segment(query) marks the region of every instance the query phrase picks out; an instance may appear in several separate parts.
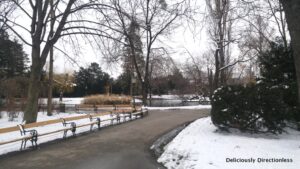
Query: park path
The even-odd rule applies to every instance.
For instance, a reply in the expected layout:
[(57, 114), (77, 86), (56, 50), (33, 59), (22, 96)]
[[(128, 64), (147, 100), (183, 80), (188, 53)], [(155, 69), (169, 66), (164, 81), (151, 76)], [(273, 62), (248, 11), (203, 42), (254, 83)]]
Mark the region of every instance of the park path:
[(111, 127), (105, 128), (100, 131), (84, 134), (78, 137), (55, 141), (51, 143), (42, 144), (38, 150), (26, 151), (10, 154), (0, 157), (0, 168), (3, 169), (147, 169), (164, 168), (159, 164), (157, 163), (149, 148), (154, 141), (160, 136), (174, 128), (182, 124), (208, 115), (209, 110), (171, 110), (157, 111), (152, 110), (145, 118)]

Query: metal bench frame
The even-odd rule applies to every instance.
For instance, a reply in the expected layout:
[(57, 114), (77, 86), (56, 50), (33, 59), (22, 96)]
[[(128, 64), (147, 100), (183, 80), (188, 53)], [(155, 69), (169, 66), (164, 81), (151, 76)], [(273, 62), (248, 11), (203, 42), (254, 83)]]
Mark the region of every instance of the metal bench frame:
[(99, 117), (95, 118), (94, 119), (92, 115), (89, 115), (90, 122), (92, 122), (90, 128), (90, 130), (91, 132), (95, 123), (93, 123), (93, 120), (96, 120), (97, 123), (96, 123), (98, 127), (98, 130), (102, 129), (101, 128), (101, 118)]
[[(28, 140), (30, 140), (32, 144), (32, 147), (35, 148), (37, 147), (38, 134), (37, 130), (33, 129), (29, 130), (25, 130), (24, 125), (22, 124), (18, 124), (18, 125), (20, 132), (21, 136), (24, 136), (23, 140), (22, 138), (21, 148), (20, 148), (21, 150), (26, 148), (26, 144)], [(26, 134), (29, 133), (29, 135)]]
[(67, 136), (67, 132), (70, 130), (71, 131), (73, 136), (76, 136), (76, 123), (74, 122), (66, 122), (66, 120), (62, 118), (61, 118), (63, 126), (65, 127), (69, 127), (70, 128), (66, 128), (64, 131), (63, 138), (66, 138)]

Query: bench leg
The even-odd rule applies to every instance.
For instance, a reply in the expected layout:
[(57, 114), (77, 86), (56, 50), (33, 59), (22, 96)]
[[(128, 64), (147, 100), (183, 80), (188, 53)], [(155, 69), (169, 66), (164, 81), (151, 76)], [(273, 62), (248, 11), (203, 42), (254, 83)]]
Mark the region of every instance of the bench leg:
[(102, 129), (101, 128), (101, 119), (99, 118), (97, 118), (97, 122), (98, 130)]
[[(32, 146), (34, 149), (36, 146), (36, 142), (33, 140), (31, 140)], [(34, 142), (35, 142), (35, 143), (34, 144)]]
[(67, 130), (64, 130), (63, 138), (66, 138), (67, 134)]
[(35, 149), (36, 148), (38, 147), (37, 142), (37, 140), (34, 141), (35, 145)]
[(73, 138), (75, 135), (76, 137), (76, 132), (74, 131), (72, 131)]
[(22, 140), (20, 150), (24, 149), (23, 148), (24, 140)]
[(24, 140), (23, 150), (24, 148), (25, 150), (26, 146), (27, 140)]
[(90, 129), (91, 132), (93, 128), (93, 126), (95, 124), (91, 124)]

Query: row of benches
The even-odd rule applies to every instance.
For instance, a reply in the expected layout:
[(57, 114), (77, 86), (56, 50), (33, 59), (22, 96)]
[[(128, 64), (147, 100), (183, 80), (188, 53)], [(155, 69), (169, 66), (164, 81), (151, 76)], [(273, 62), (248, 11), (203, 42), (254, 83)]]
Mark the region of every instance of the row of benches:
[[(1, 142), (0, 141), (0, 145), (21, 141), (21, 150), (26, 148), (26, 144), (28, 140), (32, 143), (32, 147), (35, 148), (37, 147), (37, 142), (39, 137), (56, 133), (61, 132), (63, 132), (63, 138), (66, 138), (67, 136), (68, 131), (72, 132), (72, 136), (76, 136), (76, 129), (81, 127), (90, 126), (90, 131), (92, 131), (95, 124), (100, 131), (101, 127), (101, 123), (108, 121), (110, 121), (110, 125), (116, 124), (120, 124), (121, 122), (121, 118), (123, 118), (123, 122), (126, 122), (126, 118), (129, 118), (130, 121), (134, 119), (135, 118), (141, 117), (141, 118), (148, 114), (148, 110), (146, 109), (141, 109), (140, 111), (136, 112), (122, 112), (114, 113), (110, 112), (110, 118), (108, 119), (103, 119), (103, 120), (99, 117), (90, 115), (86, 116), (89, 118), (89, 122), (84, 124), (77, 125), (75, 120), (73, 121), (67, 121), (66, 119), (62, 118), (61, 117), (61, 122), (64, 128), (40, 134), (38, 134), (37, 130), (33, 129), (25, 129), (24, 125), (23, 124), (19, 124), (18, 126), (22, 137), (12, 140)], [(122, 114), (123, 116), (119, 115)]]

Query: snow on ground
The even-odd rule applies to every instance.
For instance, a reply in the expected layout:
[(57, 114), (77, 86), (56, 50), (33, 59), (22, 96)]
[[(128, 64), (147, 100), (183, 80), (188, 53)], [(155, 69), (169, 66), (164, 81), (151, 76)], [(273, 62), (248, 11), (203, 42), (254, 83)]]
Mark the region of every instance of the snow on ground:
[(147, 108), (149, 110), (183, 110), (187, 109), (185, 110), (190, 109), (210, 109), (211, 107), (211, 105), (197, 105), (193, 106), (183, 106), (167, 107), (144, 107), (142, 108)]
[[(83, 97), (80, 97), (76, 98), (63, 98), (63, 101), (62, 102), (66, 104), (81, 104), (84, 98)], [(39, 101), (40, 104), (47, 104), (47, 98), (40, 98)], [(59, 98), (53, 98), (52, 101), (54, 103), (59, 103)]]
[[(83, 114), (79, 114), (73, 113), (74, 114), (65, 113), (53, 114), (55, 115), (49, 117), (45, 114), (47, 113), (39, 112), (37, 121), (44, 121), (53, 119), (57, 119), (65, 117), (82, 116), (83, 116)], [(57, 130), (62, 129), (64, 128), (62, 124), (63, 123), (56, 123), (54, 124), (32, 128), (29, 129), (36, 129), (39, 135), (40, 134), (41, 134)], [(0, 155), (8, 153), (8, 152), (17, 151), (19, 150), (21, 145), (21, 141), (16, 142), (2, 145), (0, 145)], [(2, 117), (0, 120), (0, 128), (15, 126), (22, 123), (22, 116), (20, 115), (18, 119), (15, 121), (9, 122), (6, 113), (2, 112)], [(63, 137), (63, 132), (64, 131), (52, 134), (43, 136), (38, 138), (38, 144), (47, 142), (58, 139), (62, 139)], [(7, 141), (19, 138), (21, 138), (20, 132), (19, 131), (15, 131), (13, 132), (12, 132), (0, 134), (0, 142)], [(90, 130), (90, 126), (84, 126), (86, 127), (77, 128), (76, 130), (76, 134), (89, 131)], [(86, 124), (90, 122), (89, 118), (86, 118), (78, 120), (75, 121), (77, 125), (84, 124)], [(101, 120), (109, 119), (112, 117), (109, 115), (102, 115), (104, 116), (100, 116)], [(105, 121), (107, 122), (101, 122), (101, 127), (105, 126), (110, 125), (110, 121)], [(31, 142), (29, 140), (27, 143), (27, 147), (31, 146)], [(67, 136), (71, 136), (72, 134), (69, 130)], [(122, 115), (120, 115), (121, 117), (121, 121), (123, 121)], [(94, 125), (95, 130), (97, 127), (97, 125)], [(129, 116), (127, 119), (128, 120)]]
[(183, 95), (152, 95), (151, 98), (154, 99), (166, 99), (166, 100), (170, 99), (174, 100), (173, 99), (177, 100), (175, 99), (182, 100), (184, 98), (188, 101), (202, 101), (204, 100), (209, 101), (209, 97), (205, 97), (192, 94), (187, 94)]
[(292, 130), (286, 130), (289, 132), (287, 133), (279, 135), (245, 134), (237, 132), (231, 133), (224, 133), (216, 132), (216, 127), (211, 122), (210, 117), (197, 120), (187, 127), (180, 133), (165, 147), (165, 151), (158, 160), (158, 162), (162, 163), (169, 169), (251, 169), (300, 169), (300, 132)]
[(154, 99), (181, 99), (179, 95), (152, 95), (151, 98)]
[[(142, 100), (140, 99), (134, 98), (134, 102), (137, 103), (142, 103)], [(130, 102), (133, 103), (133, 100)]]
[[(84, 99), (83, 97), (79, 97), (77, 98), (63, 98), (63, 101), (62, 102), (66, 104), (82, 104), (82, 103)], [(40, 104), (47, 104), (47, 98), (40, 98), (39, 101)], [(59, 98), (53, 98), (52, 101), (54, 103), (59, 103)], [(135, 103), (140, 103), (143, 101), (140, 99), (135, 98)]]
[[(2, 118), (0, 118), (0, 128), (9, 127), (15, 126), (22, 123), (23, 119), (23, 112), (18, 112), (18, 118), (16, 118), (12, 121), (8, 121), (8, 117), (7, 112), (0, 112), (2, 114)], [(37, 122), (42, 121), (57, 119), (62, 118), (69, 117), (80, 116), (83, 114), (71, 113), (56, 113), (52, 115), (54, 116), (47, 116), (47, 113), (45, 112), (38, 112)]]

